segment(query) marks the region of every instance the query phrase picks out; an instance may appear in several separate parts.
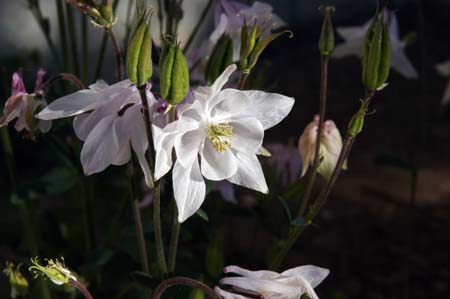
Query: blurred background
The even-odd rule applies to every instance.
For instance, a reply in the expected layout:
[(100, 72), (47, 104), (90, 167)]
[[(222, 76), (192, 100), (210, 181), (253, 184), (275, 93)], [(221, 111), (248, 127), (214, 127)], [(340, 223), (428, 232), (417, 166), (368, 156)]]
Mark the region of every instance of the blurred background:
[[(305, 264), (312, 264), (331, 269), (331, 274), (317, 290), (320, 298), (384, 298), (450, 298), (450, 110), (440, 103), (449, 78), (436, 72), (436, 64), (450, 59), (450, 0), (391, 0), (388, 6), (398, 17), (400, 37), (414, 36), (404, 51), (419, 75), (417, 79), (406, 79), (393, 69), (389, 79), (389, 86), (377, 94), (372, 107), (377, 111), (368, 117), (363, 132), (356, 142), (348, 162), (349, 169), (340, 177), (327, 204), (313, 226), (302, 235), (283, 264), (283, 269)], [(51, 137), (41, 137), (35, 142), (25, 139), (9, 126), (20, 181), (18, 194), (12, 196), (6, 161), (0, 159), (0, 266), (8, 259), (24, 261), (32, 254), (25, 244), (19, 213), (30, 213), (41, 256), (49, 257), (64, 255), (69, 264), (89, 280), (99, 298), (138, 298), (133, 289), (140, 281), (132, 272), (139, 268), (124, 168), (112, 167), (100, 174), (85, 178), (76, 170), (66, 167), (50, 139), (58, 139), (68, 147), (68, 158), (78, 162), (73, 131), (68, 122), (61, 121), (54, 126)], [(322, 18), (319, 5), (333, 5), (336, 9), (333, 18), (335, 28), (362, 25), (372, 17), (376, 8), (376, 1), (334, 0), (266, 0), (294, 33), (294, 38), (279, 38), (267, 48), (249, 84), (258, 86), (263, 82), (266, 89), (294, 97), (296, 101), (293, 111), (281, 124), (268, 131), (265, 141), (270, 149), (279, 146), (290, 151), (290, 164), (298, 163), (297, 142), (303, 130), (317, 112), (320, 83), (320, 63), (317, 44)], [(282, 227), (287, 225), (282, 208), (274, 196), (263, 197), (238, 188), (235, 193), (238, 204), (224, 203), (217, 192), (212, 192), (205, 205), (209, 223), (196, 216), (183, 226), (179, 260), (179, 274), (207, 273), (206, 277), (196, 276), (214, 285), (220, 276), (221, 265), (235, 264), (255, 270), (264, 268), (268, 245), (283, 234)], [(38, 0), (40, 11), (31, 9), (28, 0), (0, 2), (0, 105), (9, 97), (12, 72), (21, 69), (31, 92), (37, 69), (44, 66), (50, 76), (63, 70), (56, 62), (43, 32), (47, 30), (58, 53), (61, 45), (55, 0)], [(356, 110), (363, 91), (360, 61), (356, 56), (330, 60), (329, 75), (328, 118), (334, 120), (341, 132), (345, 131), (347, 122)], [(88, 48), (83, 57), (79, 41), (69, 45), (69, 56), (76, 52), (80, 60), (71, 60), (65, 71), (80, 72), (86, 83), (94, 83), (98, 73), (108, 82), (114, 82), (115, 68), (112, 51), (107, 43), (103, 64), (98, 64), (99, 50), (102, 45), (103, 31), (88, 24)], [(184, 16), (179, 27), (179, 41), (186, 41), (206, 4), (206, 0), (187, 0), (183, 2)], [(117, 8), (119, 20), (116, 26), (119, 38), (124, 44), (128, 1), (120, 0)], [(78, 11), (67, 9), (73, 20), (73, 29), (79, 40), (85, 20)], [(195, 41), (196, 45), (213, 30), (213, 17), (211, 12)], [(152, 240), (151, 210), (147, 206), (143, 211), (148, 240)], [(264, 158), (269, 184), (276, 190), (279, 184), (271, 173), (274, 164)], [(5, 276), (0, 276), (0, 298), (8, 298), (9, 287)], [(42, 28), (35, 19), (41, 13), (48, 27)], [(158, 21), (154, 16), (152, 23), (153, 32), (159, 32)], [(27, 212), (19, 208), (21, 201), (29, 201)], [(51, 101), (62, 94), (57, 90), (47, 98)], [(59, 290), (54, 298), (69, 298)], [(323, 183), (319, 181), (314, 191), (318, 192)], [(337, 45), (344, 41), (336, 34)], [(89, 223), (91, 232), (82, 229)], [(149, 252), (155, 252), (150, 241)], [(91, 214), (85, 215), (87, 205)], [(157, 45), (159, 34), (154, 34)]]

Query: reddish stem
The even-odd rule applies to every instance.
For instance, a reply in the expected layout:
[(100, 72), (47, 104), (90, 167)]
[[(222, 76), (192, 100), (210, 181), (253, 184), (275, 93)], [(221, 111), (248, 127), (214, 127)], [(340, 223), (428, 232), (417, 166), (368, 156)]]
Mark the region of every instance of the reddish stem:
[(55, 83), (60, 80), (63, 80), (71, 82), (74, 85), (79, 89), (86, 89), (85, 85), (83, 84), (81, 80), (76, 77), (75, 75), (68, 73), (60, 73), (58, 74), (53, 76), (43, 83), (40, 89), (44, 91), (49, 88)]
[(210, 287), (203, 283), (199, 281), (190, 278), (184, 277), (174, 277), (165, 280), (159, 284), (154, 293), (154, 299), (161, 299), (162, 294), (169, 288), (178, 285), (191, 286), (191, 287), (200, 289), (207, 294), (211, 298), (216, 299), (220, 299), (222, 298), (213, 291)]
[(90, 293), (86, 287), (81, 283), (75, 280), (71, 279), (69, 280), (69, 284), (74, 286), (75, 287), (83, 294), (86, 299), (93, 299), (92, 295)]

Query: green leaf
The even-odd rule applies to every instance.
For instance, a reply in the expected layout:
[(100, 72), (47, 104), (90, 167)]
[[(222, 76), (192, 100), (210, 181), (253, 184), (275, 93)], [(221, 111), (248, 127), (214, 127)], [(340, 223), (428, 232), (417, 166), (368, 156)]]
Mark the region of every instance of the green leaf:
[(297, 218), (291, 221), (291, 225), (294, 226), (307, 226), (308, 224), (304, 218), (302, 217), (297, 217)]
[(205, 211), (201, 209), (198, 209), (196, 213), (199, 217), (203, 219), (204, 221), (209, 222), (209, 218)]
[(292, 223), (292, 215), (289, 207), (285, 201), (280, 195), (278, 198), (280, 203), (282, 207), (286, 217), (289, 223)]

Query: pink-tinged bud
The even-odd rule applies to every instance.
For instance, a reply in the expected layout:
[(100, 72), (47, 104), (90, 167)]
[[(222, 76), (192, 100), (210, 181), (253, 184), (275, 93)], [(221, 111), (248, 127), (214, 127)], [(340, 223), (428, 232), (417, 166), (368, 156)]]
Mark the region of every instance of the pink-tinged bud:
[[(341, 135), (335, 124), (331, 119), (324, 122), (322, 134), (320, 142), (321, 142), (319, 151), (320, 159), (320, 163), (317, 172), (327, 179), (330, 178), (335, 167), (342, 148), (342, 140)], [(301, 178), (305, 175), (309, 166), (313, 164), (315, 153), (317, 134), (319, 122), (319, 117), (316, 115), (311, 123), (307, 125), (299, 140), (298, 148), (302, 159), (302, 171)], [(346, 164), (345, 163), (343, 169), (347, 169)]]
[(12, 96), (14, 96), (20, 93), (25, 93), (26, 91), (23, 80), (22, 75), (20, 72), (15, 72), (13, 75), (12, 79), (12, 83), (11, 90)]

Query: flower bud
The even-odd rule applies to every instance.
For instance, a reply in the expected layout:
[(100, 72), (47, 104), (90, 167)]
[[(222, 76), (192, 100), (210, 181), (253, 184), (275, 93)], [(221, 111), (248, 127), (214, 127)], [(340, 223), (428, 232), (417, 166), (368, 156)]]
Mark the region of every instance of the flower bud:
[(150, 24), (151, 10), (145, 10), (142, 14), (131, 36), (127, 53), (127, 71), (129, 79), (138, 87), (145, 85), (152, 75), (152, 64), (151, 57), (152, 45), (150, 29)]
[(334, 34), (332, 22), (332, 18), (331, 17), (335, 9), (334, 7), (330, 6), (322, 7), (318, 8), (324, 13), (324, 17), (320, 36), (319, 43), (319, 48), (321, 56), (329, 56), (334, 48)]
[(259, 36), (256, 24), (255, 25), (254, 24), (250, 33), (248, 31), (248, 27), (244, 19), (244, 24), (241, 31), (241, 39), (240, 62), (240, 68), (242, 69), (246, 69), (248, 65), (248, 59), (254, 48), (259, 37)]
[(362, 55), (362, 62), (363, 72), (362, 79), (363, 83), (369, 90), (374, 91), (384, 85), (389, 75), (391, 54), (391, 44), (389, 30), (389, 21), (385, 21), (384, 12), (384, 8), (381, 12), (377, 12), (366, 34), (363, 46)]
[(161, 95), (170, 105), (176, 105), (182, 101), (188, 93), (189, 87), (189, 72), (186, 60), (178, 43), (174, 43), (167, 46), (162, 55), (160, 66), (160, 83)]
[[(328, 179), (330, 178), (338, 160), (342, 147), (342, 139), (338, 129), (333, 121), (328, 120), (324, 122), (323, 127), (322, 135), (320, 139), (321, 144), (319, 150), (320, 160), (320, 164), (317, 170), (324, 178)], [(302, 158), (302, 177), (305, 175), (310, 165), (312, 166), (314, 162), (315, 150), (317, 139), (317, 134), (319, 122), (319, 117), (315, 116), (314, 120), (307, 126), (300, 137), (298, 146), (299, 152)], [(346, 164), (344, 164), (343, 169), (346, 169)]]
[(208, 61), (206, 68), (205, 74), (205, 78), (208, 83), (214, 82), (225, 69), (228, 65), (232, 64), (233, 50), (233, 44), (232, 40), (228, 35), (224, 34), (218, 41), (213, 50)]
[(107, 3), (98, 4), (94, 1), (80, 0), (66, 0), (66, 2), (90, 17), (93, 24), (100, 27), (107, 28), (111, 28), (116, 22), (118, 18), (113, 15), (113, 11), (111, 1), (107, 1)]
[(362, 131), (364, 123), (366, 112), (365, 108), (360, 108), (353, 116), (350, 121), (348, 125), (348, 130), (347, 132), (349, 136), (354, 137)]
[(4, 273), (9, 277), (9, 281), (11, 286), (11, 298), (24, 297), (28, 296), (29, 290), (29, 284), (25, 277), (21, 274), (20, 269), (22, 265), (23, 264), (19, 264), (16, 268), (14, 268), (14, 264), (11, 262), (6, 262), (6, 268), (4, 269)]

